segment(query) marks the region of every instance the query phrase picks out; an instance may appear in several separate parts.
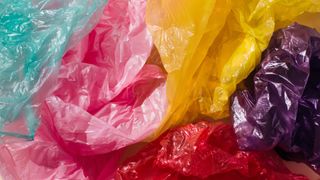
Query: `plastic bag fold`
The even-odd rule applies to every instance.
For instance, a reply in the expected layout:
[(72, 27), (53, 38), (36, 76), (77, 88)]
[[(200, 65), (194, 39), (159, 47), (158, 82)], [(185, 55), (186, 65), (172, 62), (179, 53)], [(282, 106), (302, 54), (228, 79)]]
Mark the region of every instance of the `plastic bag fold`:
[[(159, 56), (156, 49), (152, 50), (152, 39), (150, 34), (147, 30), (144, 19), (146, 0), (111, 0), (106, 8), (104, 14), (96, 27), (80, 44), (65, 55), (58, 79), (55, 91), (51, 97), (46, 99), (47, 111), (57, 127), (58, 134), (69, 148), (79, 150), (79, 154), (83, 155), (104, 153), (112, 151), (142, 140), (158, 127), (165, 113), (167, 103), (166, 99), (165, 88), (166, 75), (162, 68), (154, 62)], [(76, 134), (69, 132), (77, 132), (79, 129), (86, 139), (74, 141)]]
[(200, 115), (210, 116), (211, 118), (218, 119), (229, 116), (229, 97), (236, 89), (236, 85), (248, 76), (259, 62), (261, 52), (266, 48), (273, 32), (276, 28), (283, 27), (305, 12), (315, 13), (320, 11), (320, 4), (318, 1), (306, 0), (296, 0), (292, 1), (284, 0), (273, 0), (269, 1), (263, 0), (243, 0), (237, 1), (223, 0), (219, 1), (193, 0), (182, 3), (177, 1), (165, 0), (160, 1), (156, 0), (149, 0), (147, 8), (147, 13), (146, 17), (148, 28), (152, 34), (156, 46), (159, 50), (165, 68), (168, 72), (167, 88), (168, 100), (168, 112), (162, 125), (155, 136), (173, 126), (194, 119)]
[(245, 89), (237, 91), (234, 96), (232, 103), (232, 108), (235, 131), (237, 135), (240, 148), (248, 150), (264, 150), (274, 148), (276, 145), (278, 149), (288, 159), (305, 162), (319, 173), (319, 128), (319, 115), (320, 111), (319, 104), (320, 96), (319, 92), (320, 44), (320, 34), (313, 29), (297, 24), (293, 25), (275, 32), (266, 51), (263, 53), (261, 63), (254, 74), (253, 81), (253, 89)]
[(291, 179), (307, 179), (306, 177), (291, 173), (285, 166), (277, 154), (271, 151), (263, 152), (247, 152), (239, 150), (237, 144), (235, 134), (231, 125), (221, 123), (213, 124), (204, 121), (194, 124), (189, 124), (169, 131), (150, 144), (117, 169), (116, 179), (199, 179)]
[(32, 138), (36, 129), (38, 122), (37, 116), (33, 109), (38, 106), (48, 93), (52, 92), (52, 85), (56, 77), (61, 59), (67, 48), (71, 46), (77, 42), (94, 27), (97, 22), (107, 0), (69, 0), (65, 1), (59, 0), (37, 0), (33, 1), (27, 0), (2, 0), (0, 4), (1, 9), (0, 14), (0, 81), (1, 86), (0, 91), (0, 136), (7, 135), (21, 137)]
[(36, 132), (34, 141), (22, 142), (18, 142), (7, 144), (0, 144), (0, 173), (3, 179), (10, 180), (35, 179), (41, 179), (45, 180), (60, 179), (107, 179), (111, 177), (117, 166), (116, 165), (122, 154), (122, 150), (117, 151), (107, 154), (83, 157), (72, 155), (72, 150), (64, 148), (52, 132), (48, 123), (43, 121), (42, 120), (40, 125)]
[(159, 125), (164, 116), (167, 104), (165, 90), (166, 73), (161, 66), (158, 51), (152, 47), (152, 39), (146, 28), (144, 19), (146, 0), (110, 0), (97, 26), (79, 43), (67, 52), (63, 58), (57, 81), (54, 85), (54, 90), (51, 96), (47, 97), (37, 110), (41, 124), (36, 133), (35, 140), (31, 142), (22, 142), (8, 143), (0, 145), (0, 173), (7, 179), (110, 179), (115, 171), (124, 147), (140, 141), (150, 135)]

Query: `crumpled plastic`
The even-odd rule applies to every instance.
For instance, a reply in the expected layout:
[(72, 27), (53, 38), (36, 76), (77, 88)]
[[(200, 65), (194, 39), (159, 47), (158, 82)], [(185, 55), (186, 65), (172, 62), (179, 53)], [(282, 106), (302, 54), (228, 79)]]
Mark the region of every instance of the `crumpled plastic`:
[(37, 131), (33, 142), (24, 142), (6, 143), (0, 146), (0, 173), (7, 179), (110, 179), (115, 171), (124, 147), (142, 140), (158, 127), (165, 113), (167, 101), (166, 102), (165, 85), (166, 75), (159, 63), (160, 56), (155, 48), (152, 51), (152, 39), (146, 28), (144, 19), (146, 0), (109, 0), (100, 21), (90, 34), (83, 39), (79, 44), (67, 52), (63, 58), (54, 92), (42, 103), (37, 112), (41, 121), (40, 127)]
[(195, 124), (189, 124), (169, 131), (150, 144), (118, 168), (116, 175), (116, 179), (173, 179), (269, 179), (307, 179), (306, 177), (292, 173), (287, 169), (275, 152), (271, 151), (261, 152), (247, 152), (239, 150), (237, 145), (236, 138), (232, 125), (220, 123), (212, 124), (205, 121), (202, 121)]
[[(106, 8), (105, 13), (96, 27), (76, 48), (69, 51), (64, 58), (55, 91), (52, 96), (46, 99), (47, 112), (55, 123), (59, 135), (67, 146), (83, 155), (105, 153), (121, 148), (144, 139), (157, 129), (164, 116), (167, 103), (165, 89), (166, 74), (156, 62), (159, 55), (156, 49), (151, 52), (153, 44), (151, 35), (147, 30), (144, 19), (146, 0), (112, 0)], [(74, 141), (75, 136), (79, 135), (78, 130), (82, 132), (83, 140)]]
[(319, 77), (320, 73), (320, 34), (313, 29), (297, 24), (293, 25), (275, 32), (270, 42), (269, 46), (263, 54), (261, 63), (254, 74), (253, 81), (254, 91), (246, 89), (240, 90), (235, 93), (232, 103), (232, 107), (234, 126), (240, 148), (248, 150), (264, 150), (273, 148), (276, 146), (288, 159), (305, 162), (320, 174), (320, 151), (319, 142), (320, 138), (319, 134), (320, 112), (319, 102), (320, 98), (319, 88), (320, 82)]
[(110, 179), (110, 178), (116, 169), (116, 165), (120, 158), (123, 152), (122, 150), (111, 152), (113, 153), (104, 154), (93, 156), (76, 156), (73, 154), (71, 149), (64, 148), (62, 143), (56, 138), (54, 132), (52, 132), (48, 122), (42, 121), (35, 135), (34, 141), (18, 142), (7, 144), (0, 144), (0, 175), (3, 179), (8, 180), (40, 179), (44, 180), (63, 179), (92, 179), (96, 180), (103, 179)]
[(146, 19), (148, 27), (153, 37), (156, 46), (159, 50), (164, 66), (168, 73), (167, 87), (168, 101), (169, 102), (167, 115), (161, 127), (155, 135), (156, 136), (170, 127), (196, 119), (200, 115), (208, 116), (214, 119), (226, 118), (229, 114), (229, 98), (236, 89), (236, 85), (248, 76), (259, 62), (261, 53), (266, 48), (274, 30), (290, 23), (298, 16), (302, 15), (305, 12), (315, 13), (320, 11), (320, 2), (311, 0), (239, 0), (235, 1), (227, 0), (216, 1), (198, 0), (192, 0), (182, 3), (178, 1), (166, 0), (149, 0), (147, 7), (147, 12)]
[(107, 0), (37, 0), (32, 1), (28, 0), (1, 0), (0, 5), (1, 9), (0, 14), (0, 81), (1, 86), (0, 91), (0, 136), (6, 135), (20, 137), (33, 138), (38, 123), (38, 119), (33, 108), (38, 106), (48, 93), (52, 92), (51, 88), (57, 72), (61, 59), (67, 48), (80, 41), (81, 38), (92, 29), (97, 22)]

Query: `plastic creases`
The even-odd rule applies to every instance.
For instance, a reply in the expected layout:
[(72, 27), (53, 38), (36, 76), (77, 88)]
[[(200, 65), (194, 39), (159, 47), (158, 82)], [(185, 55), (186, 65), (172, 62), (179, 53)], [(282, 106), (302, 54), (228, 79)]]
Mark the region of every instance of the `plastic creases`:
[(63, 148), (62, 144), (56, 139), (54, 134), (51, 130), (49, 122), (42, 121), (35, 135), (34, 141), (23, 142), (19, 142), (8, 144), (0, 144), (0, 176), (6, 180), (22, 180), (26, 179), (45, 180), (62, 179), (60, 180), (75, 179), (79, 179), (83, 180), (88, 179), (92, 179), (96, 180), (103, 179), (110, 179), (110, 177), (116, 169), (116, 165), (120, 158), (123, 151), (116, 151), (111, 153), (93, 156), (79, 157), (81, 156), (75, 156), (70, 153), (70, 149)]
[(213, 124), (204, 121), (194, 124), (189, 124), (167, 132), (136, 155), (130, 159), (122, 166), (117, 169), (116, 179), (208, 179), (289, 179), (306, 179), (305, 177), (291, 173), (284, 165), (279, 157), (273, 151), (263, 152), (248, 152), (240, 151), (237, 146), (235, 134), (231, 125), (221, 123)]
[(254, 94), (247, 90), (240, 90), (236, 92), (232, 104), (234, 126), (238, 139), (238, 143), (242, 149), (259, 150), (271, 149), (276, 146), (289, 158), (294, 160), (307, 162), (314, 170), (320, 172), (320, 146), (319, 142), (320, 138), (319, 134), (320, 112), (319, 102), (320, 98), (319, 88), (320, 82), (319, 78), (320, 62), (320, 34), (310, 28), (297, 24), (295, 24), (284, 29), (275, 32), (267, 49), (262, 56), (262, 61), (254, 76)]
[(31, 138), (33, 137), (38, 121), (33, 108), (39, 105), (47, 93), (49, 93), (58, 69), (60, 61), (67, 47), (79, 41), (84, 35), (90, 31), (97, 22), (105, 4), (106, 0), (22, 0), (1, 0), (0, 5), (0, 87), (0, 136), (5, 135), (10, 135)]
[(5, 179), (109, 179), (114, 173), (122, 151), (121, 148), (143, 139), (156, 129), (164, 115), (166, 107), (165, 83), (166, 75), (162, 70), (160, 66), (156, 65), (160, 56), (154, 48), (148, 60), (152, 46), (151, 35), (147, 32), (144, 17), (146, 1), (142, 0), (109, 0), (100, 21), (90, 34), (86, 37), (75, 47), (66, 53), (63, 59), (54, 93), (44, 101), (39, 109), (41, 127), (37, 132), (34, 141), (30, 142), (11, 143), (0, 146), (0, 171)]
[(167, 103), (165, 89), (166, 74), (159, 66), (152, 62), (154, 58), (159, 57), (156, 50), (152, 51), (151, 59), (147, 62), (152, 46), (152, 39), (146, 28), (144, 19), (146, 0), (110, 0), (105, 12), (97, 26), (78, 46), (67, 53), (63, 60), (63, 64), (60, 71), (56, 90), (52, 96), (46, 99), (47, 113), (53, 122), (58, 135), (67, 147), (80, 155), (85, 155), (106, 153), (126, 146), (144, 139), (158, 127), (165, 113)]
[(236, 84), (246, 78), (259, 62), (261, 52), (266, 48), (275, 28), (281, 27), (289, 22), (292, 23), (292, 19), (306, 11), (311, 12), (320, 12), (320, 2), (312, 0), (224, 0), (192, 0), (182, 3), (180, 1), (164, 0), (148, 0), (146, 20), (148, 27), (152, 34), (156, 46), (159, 50), (161, 58), (168, 73), (167, 88), (169, 107), (167, 116), (163, 123), (162, 128), (158, 131), (163, 131), (186, 120), (192, 120), (196, 118), (199, 113), (217, 119), (225, 117), (229, 115), (229, 98), (236, 89)]

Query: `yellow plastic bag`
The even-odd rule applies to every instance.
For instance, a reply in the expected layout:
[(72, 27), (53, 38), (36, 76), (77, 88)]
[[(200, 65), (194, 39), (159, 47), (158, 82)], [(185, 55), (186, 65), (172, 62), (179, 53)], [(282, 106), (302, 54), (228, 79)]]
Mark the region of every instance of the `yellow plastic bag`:
[(294, 21), (299, 16), (301, 22), (309, 18), (301, 17), (306, 12), (320, 12), (320, 0), (205, 0), (186, 0), (182, 1), (164, 0), (148, 0), (146, 20), (148, 28), (152, 34), (154, 42), (160, 53), (163, 64), (168, 73), (167, 92), (169, 103), (167, 115), (155, 136), (174, 125), (191, 121), (200, 116), (208, 116), (215, 119), (226, 118), (229, 114), (229, 98), (236, 88), (237, 84), (247, 77), (259, 62), (261, 53), (267, 46), (270, 38), (275, 29), (285, 26)]

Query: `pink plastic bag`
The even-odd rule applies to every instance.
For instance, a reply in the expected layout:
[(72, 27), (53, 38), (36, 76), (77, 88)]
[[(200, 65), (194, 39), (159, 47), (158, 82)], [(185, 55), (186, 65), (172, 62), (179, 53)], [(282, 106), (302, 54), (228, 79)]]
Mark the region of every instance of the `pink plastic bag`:
[(146, 63), (152, 47), (152, 39), (146, 28), (144, 18), (146, 0), (110, 0), (102, 18), (96, 28), (75, 47), (64, 56), (55, 90), (52, 96), (48, 97), (38, 110), (41, 121), (40, 127), (37, 131), (34, 142), (19, 142), (0, 145), (0, 173), (7, 179), (105, 179), (112, 175), (122, 152), (122, 148), (144, 139), (157, 128), (165, 113), (166, 105), (165, 85), (166, 75), (162, 68), (156, 63)]
[(116, 163), (119, 159), (122, 151), (117, 151), (103, 155), (83, 157), (77, 157), (69, 153), (67, 149), (62, 147), (51, 132), (50, 133), (47, 124), (42, 122), (36, 133), (35, 140), (31, 142), (24, 142), (1, 145), (0, 148), (0, 173), (3, 179), (8, 180), (32, 179), (36, 180), (67, 179), (98, 179), (100, 175), (102, 179), (112, 174), (116, 167)]
[[(104, 153), (121, 148), (146, 138), (153, 130), (157, 128), (164, 115), (166, 107), (165, 90), (164, 83), (167, 76), (159, 66), (151, 64), (145, 64), (152, 48), (152, 39), (146, 28), (144, 19), (146, 0), (114, 0), (109, 2), (104, 15), (94, 30), (76, 47), (67, 53), (63, 60), (56, 91), (53, 96), (47, 99), (48, 111), (57, 128), (58, 134), (67, 146), (77, 149), (79, 154), (83, 155)], [(83, 139), (74, 137), (79, 135), (78, 131), (82, 132)]]

